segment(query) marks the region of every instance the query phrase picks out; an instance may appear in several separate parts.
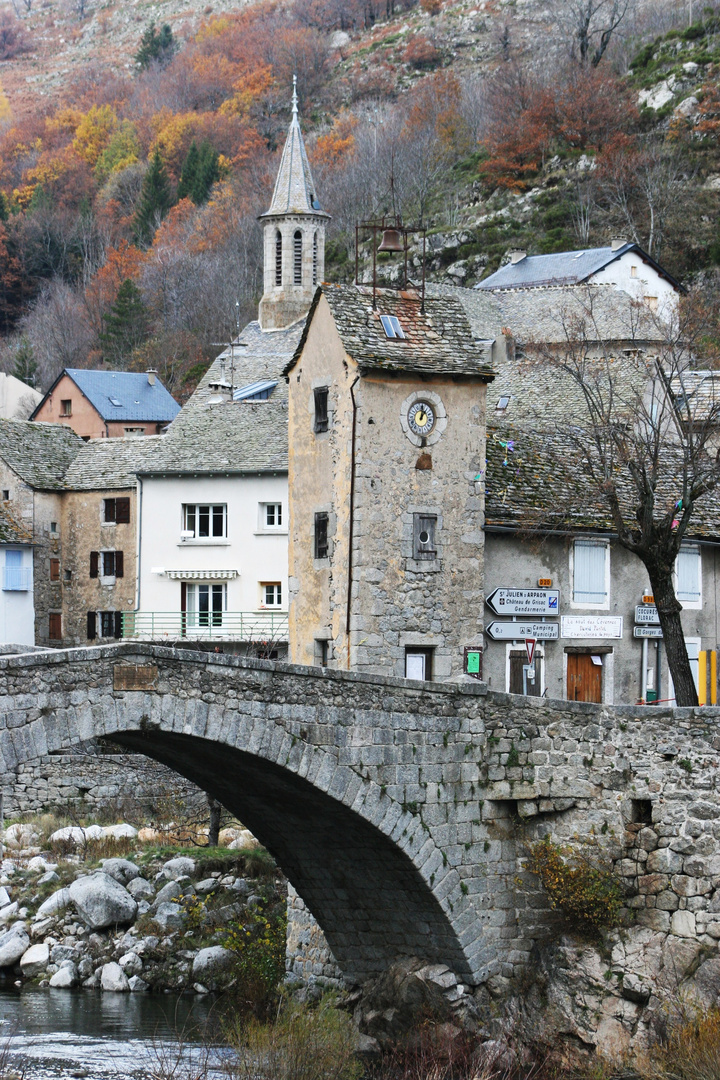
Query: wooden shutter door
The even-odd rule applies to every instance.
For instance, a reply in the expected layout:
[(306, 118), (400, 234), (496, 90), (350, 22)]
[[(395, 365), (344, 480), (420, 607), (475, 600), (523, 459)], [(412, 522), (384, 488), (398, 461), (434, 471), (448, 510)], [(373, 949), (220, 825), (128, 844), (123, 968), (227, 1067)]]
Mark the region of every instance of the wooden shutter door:
[(99, 574), (99, 553), (95, 551), (90, 551), (90, 567), (89, 574), (90, 578), (98, 578)]
[(567, 678), (567, 696), (569, 700), (599, 703), (602, 701), (602, 676), (603, 666), (595, 664), (590, 653), (572, 653), (568, 655)]
[(115, 551), (115, 575), (118, 579), (124, 576), (124, 557), (122, 551)]

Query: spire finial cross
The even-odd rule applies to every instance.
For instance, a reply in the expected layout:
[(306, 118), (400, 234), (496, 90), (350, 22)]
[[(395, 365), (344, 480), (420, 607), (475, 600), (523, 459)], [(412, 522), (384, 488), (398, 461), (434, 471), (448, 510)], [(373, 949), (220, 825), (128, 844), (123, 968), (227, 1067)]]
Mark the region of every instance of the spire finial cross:
[(293, 74), (293, 91), (292, 106), (293, 118), (296, 119), (298, 115), (298, 108), (297, 85), (297, 76)]

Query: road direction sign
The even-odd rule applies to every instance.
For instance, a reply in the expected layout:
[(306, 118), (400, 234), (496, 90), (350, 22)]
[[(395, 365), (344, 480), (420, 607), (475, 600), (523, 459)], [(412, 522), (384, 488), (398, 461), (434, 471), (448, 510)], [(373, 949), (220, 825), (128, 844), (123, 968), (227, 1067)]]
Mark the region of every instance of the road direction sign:
[(663, 635), (660, 627), (650, 626), (634, 626), (633, 635), (636, 638), (640, 638), (661, 639)]
[(532, 665), (535, 650), (536, 642), (536, 638), (529, 638), (525, 640), (526, 649), (528, 660), (528, 665)]
[(643, 625), (659, 625), (659, 617), (655, 605), (639, 605), (635, 607), (635, 623)]
[(497, 614), (501, 615), (548, 616), (558, 615), (559, 606), (559, 590), (545, 589), (526, 589), (496, 588), (486, 599), (487, 605)]
[(493, 640), (526, 640), (530, 639), (541, 640), (557, 640), (559, 636), (558, 623), (530, 622), (526, 621), (508, 622), (493, 621), (486, 628), (485, 633)]

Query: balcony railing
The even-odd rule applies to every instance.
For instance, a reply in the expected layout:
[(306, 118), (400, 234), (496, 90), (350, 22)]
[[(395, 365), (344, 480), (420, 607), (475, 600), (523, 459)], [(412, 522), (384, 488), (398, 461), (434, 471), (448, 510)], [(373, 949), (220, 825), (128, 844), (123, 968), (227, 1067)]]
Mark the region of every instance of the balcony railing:
[(30, 568), (10, 567), (5, 566), (3, 569), (3, 591), (28, 591), (30, 588)]
[(122, 638), (150, 640), (206, 640), (260, 642), (282, 642), (288, 639), (288, 612), (267, 610), (244, 612), (145, 612), (122, 612)]

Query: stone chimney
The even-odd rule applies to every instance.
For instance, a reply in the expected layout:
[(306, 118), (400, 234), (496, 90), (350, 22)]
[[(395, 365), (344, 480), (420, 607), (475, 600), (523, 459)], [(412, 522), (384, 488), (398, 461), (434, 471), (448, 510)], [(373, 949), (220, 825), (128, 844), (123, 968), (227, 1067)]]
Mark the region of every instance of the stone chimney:
[(625, 237), (612, 237), (611, 240), (611, 252), (617, 252), (621, 248), (626, 245), (628, 241)]
[(510, 251), (510, 264), (515, 265), (519, 263), (524, 260), (527, 256), (527, 251), (520, 249), (515, 249)]
[(157, 371), (154, 369), (148, 369), (146, 373), (147, 374), (148, 382), (150, 386), (154, 386), (156, 381)]

